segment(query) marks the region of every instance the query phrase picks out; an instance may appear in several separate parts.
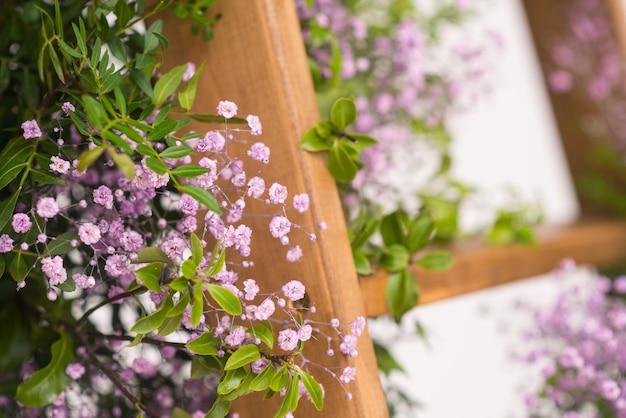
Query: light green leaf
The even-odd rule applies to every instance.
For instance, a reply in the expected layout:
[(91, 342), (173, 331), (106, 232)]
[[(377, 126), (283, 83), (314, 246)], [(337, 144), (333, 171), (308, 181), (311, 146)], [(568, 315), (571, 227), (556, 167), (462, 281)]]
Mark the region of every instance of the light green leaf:
[(104, 151), (106, 147), (101, 145), (95, 148), (86, 150), (79, 158), (79, 162), (77, 168), (77, 170), (81, 172), (84, 171), (95, 163), (95, 162), (101, 155)]
[(217, 400), (215, 402), (208, 413), (205, 416), (205, 418), (224, 418), (230, 411), (231, 401), (227, 401), (222, 399), (218, 396)]
[(410, 254), (407, 249), (403, 246), (399, 244), (394, 244), (389, 246), (383, 254), (379, 262), (380, 267), (381, 267), (387, 271), (392, 272), (398, 271), (407, 267), (410, 258)]
[[(191, 415), (181, 408), (175, 407), (172, 412), (171, 418), (192, 418)], [(119, 3), (124, 3), (122, 2), (121, 2)]]
[(270, 364), (250, 382), (249, 388), (254, 391), (261, 391), (269, 388), (270, 383), (275, 375), (273, 364)]
[(195, 339), (185, 345), (185, 347), (191, 351), (196, 354), (203, 355), (211, 355), (209, 356), (217, 355), (218, 349), (216, 348), (220, 345), (220, 340), (212, 335), (212, 332), (205, 332)]
[(147, 138), (147, 141), (155, 141), (160, 140), (166, 136), (174, 131), (178, 123), (174, 120), (169, 119), (159, 123), (155, 125), (152, 132), (150, 132)]
[(150, 157), (146, 159), (145, 158), (145, 163), (148, 168), (158, 174), (161, 175), (165, 174), (168, 170), (168, 168), (166, 164), (161, 160), (156, 157)]
[(370, 275), (372, 272), (371, 264), (367, 256), (361, 251), (357, 250), (353, 250), (353, 258), (358, 275)]
[(412, 220), (409, 226), (408, 236), (407, 240), (408, 244), (408, 248), (411, 253), (414, 253), (422, 249), (426, 246), (434, 232), (435, 228), (435, 224), (430, 214), (426, 212), (422, 212)]
[(137, 264), (146, 263), (159, 262), (167, 264), (173, 267), (175, 266), (174, 262), (158, 247), (146, 247), (137, 253), (137, 259), (132, 262)]
[(339, 130), (343, 130), (355, 121), (357, 113), (356, 107), (352, 99), (344, 98), (339, 98), (333, 105), (331, 109), (330, 120)]
[(322, 410), (324, 402), (324, 398), (322, 389), (320, 384), (309, 374), (297, 366), (296, 370), (300, 376), (302, 382), (309, 395), (317, 410), (320, 411)]
[(262, 343), (263, 343), (271, 350), (274, 345), (274, 336), (271, 325), (270, 321), (265, 321), (261, 324), (257, 324), (250, 330), (250, 334), (260, 339)]
[(259, 359), (260, 359), (260, 354), (258, 346), (252, 344), (248, 344), (243, 346), (234, 352), (229, 358), (226, 363), (224, 367), (225, 370), (231, 370), (238, 369)]
[(190, 295), (188, 291), (186, 291), (186, 287), (182, 293), (178, 302), (170, 311), (167, 316), (169, 317), (176, 316), (183, 313), (183, 312), (187, 307), (189, 304), (190, 299)]
[(237, 368), (232, 370), (228, 370), (223, 376), (217, 387), (217, 394), (222, 395), (227, 394), (239, 387), (247, 375), (247, 371), (242, 368)]
[(134, 274), (138, 280), (142, 282), (145, 287), (152, 291), (157, 293), (161, 292), (161, 286), (160, 288), (159, 278), (163, 270), (163, 262), (153, 262), (148, 265), (134, 271)]
[(414, 307), (417, 303), (419, 295), (419, 289), (413, 275), (406, 269), (390, 274), (386, 289), (386, 300), (396, 322), (399, 323), (403, 315)]
[(130, 156), (125, 153), (117, 153), (113, 147), (108, 148), (109, 153), (116, 165), (122, 172), (126, 178), (131, 179), (135, 178), (135, 168), (134, 163), (130, 157)]
[(281, 390), (286, 386), (288, 373), (286, 364), (284, 364), (275, 374), (270, 383), (270, 390), (277, 392)]
[(195, 151), (191, 147), (184, 145), (178, 146), (169, 147), (162, 151), (159, 155), (163, 158), (177, 159), (185, 157), (192, 154)]
[(88, 119), (90, 123), (98, 127), (102, 128), (107, 121), (108, 117), (106, 111), (101, 103), (91, 96), (85, 94), (82, 97), (82, 102), (84, 107), (87, 114)]
[(47, 366), (34, 373), (27, 381), (20, 384), (17, 389), (15, 399), (27, 407), (35, 408), (44, 406), (49, 404), (56, 399), (63, 390), (68, 386), (71, 381), (70, 377), (65, 372), (67, 365), (74, 361), (73, 344), (71, 337), (67, 334), (62, 334), (60, 338), (51, 347), (51, 361)]
[(183, 277), (190, 280), (194, 278), (197, 270), (197, 264), (192, 259), (188, 259), (184, 261), (183, 262), (181, 266), (181, 272), (183, 276)]
[(188, 185), (178, 188), (182, 193), (186, 193), (202, 204), (207, 208), (221, 215), (221, 210), (214, 196), (208, 191), (204, 189), (194, 185)]
[(358, 168), (347, 147), (340, 141), (335, 141), (332, 145), (329, 151), (327, 165), (330, 173), (336, 181), (346, 183), (351, 181), (355, 178)]
[(319, 136), (315, 128), (311, 128), (305, 133), (300, 142), (299, 147), (304, 150), (312, 152), (325, 151), (330, 149), (329, 143), (323, 138)]
[(153, 102), (157, 107), (164, 103), (177, 89), (187, 68), (186, 64), (175, 67), (160, 78), (156, 83), (154, 87), (154, 91)]
[(186, 111), (190, 111), (193, 106), (195, 100), (199, 78), (206, 64), (207, 63), (202, 63), (188, 82), (179, 94), (179, 101), (181, 105)]
[(134, 324), (130, 331), (134, 333), (142, 334), (146, 334), (153, 331), (161, 326), (167, 317), (167, 313), (168, 313), (172, 306), (172, 300), (169, 294), (156, 311), (147, 316), (140, 319)]
[(431, 253), (430, 253), (417, 260), (417, 264), (427, 270), (432, 271), (442, 271), (447, 269), (451, 266), (453, 262), (453, 258), (452, 254), (446, 251), (436, 251)]
[(190, 241), (192, 253), (191, 257), (196, 266), (200, 264), (204, 252), (201, 241), (195, 233), (190, 234)]
[(210, 284), (204, 284), (204, 287), (208, 290), (210, 294), (213, 298), (220, 306), (223, 309), (230, 315), (240, 315), (242, 312), (242, 307), (241, 303), (239, 299), (233, 292), (226, 288), (219, 285), (208, 283)]

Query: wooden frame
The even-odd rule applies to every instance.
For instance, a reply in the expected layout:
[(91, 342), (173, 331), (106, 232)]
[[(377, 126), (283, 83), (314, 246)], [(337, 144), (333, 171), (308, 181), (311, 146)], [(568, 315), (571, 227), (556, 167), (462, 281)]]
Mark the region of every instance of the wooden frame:
[[(358, 280), (353, 264), (344, 221), (335, 183), (327, 172), (322, 158), (299, 150), (297, 144), (300, 137), (319, 117), (293, 0), (228, 0), (219, 2), (211, 13), (221, 13), (223, 17), (216, 28), (216, 40), (209, 43), (190, 35), (190, 30), (176, 21), (164, 25), (171, 45), (168, 57), (170, 64), (207, 61), (208, 65), (200, 84), (196, 111), (212, 112), (219, 100), (232, 100), (240, 105), (241, 112), (257, 113), (265, 125), (262, 140), (272, 148), (273, 174), (292, 190), (309, 193), (312, 199), (312, 210), (307, 222), (312, 225), (324, 219), (330, 229), (320, 234), (317, 245), (306, 246), (307, 255), (302, 261), (284, 268), (284, 250), (278, 243), (264, 242), (262, 250), (253, 246), (253, 251), (263, 251), (263, 258), (255, 258), (256, 266), (251, 275), (263, 280), (265, 286), (278, 286), (288, 278), (297, 278), (306, 283), (310, 296), (326, 319), (338, 317), (348, 320), (366, 313), (372, 317), (388, 312), (383, 298), (387, 276), (381, 272)], [(618, 221), (581, 222), (570, 227), (543, 231), (538, 247), (511, 246), (488, 248), (472, 245), (455, 248), (456, 260), (452, 270), (442, 273), (427, 273), (416, 268), (414, 272), (422, 289), (421, 303), (431, 302), (549, 271), (564, 257), (572, 257), (579, 263), (608, 263), (624, 257), (626, 245), (626, 223)], [(358, 370), (358, 381), (348, 386), (354, 399), (347, 403), (344, 391), (335, 389), (337, 384), (330, 379), (323, 380), (326, 392), (325, 416), (339, 410), (342, 417), (386, 417), (387, 411), (371, 342), (366, 334), (359, 344), (360, 355), (354, 360)], [(275, 408), (253, 397), (240, 402), (236, 408), (243, 418), (271, 416)], [(532, 20), (545, 0), (527, 0), (526, 5)], [(318, 416), (314, 409), (303, 402), (297, 416)], [(570, 167), (575, 174), (576, 158), (569, 158)], [(320, 357), (312, 360), (328, 365), (328, 358)], [(570, 139), (567, 132), (561, 132), (566, 141)]]

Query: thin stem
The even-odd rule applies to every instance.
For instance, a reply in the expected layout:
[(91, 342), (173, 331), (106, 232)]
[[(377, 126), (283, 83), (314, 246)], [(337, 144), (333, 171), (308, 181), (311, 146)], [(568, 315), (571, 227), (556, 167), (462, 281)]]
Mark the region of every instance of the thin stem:
[(103, 301), (86, 311), (83, 315), (78, 321), (76, 325), (77, 329), (81, 328), (86, 322), (89, 316), (99, 309), (104, 306), (112, 303), (118, 300), (124, 299), (131, 296), (141, 293), (148, 289), (142, 286), (129, 291), (118, 294)]
[[(108, 340), (127, 341), (132, 341), (136, 338), (128, 335), (121, 335), (103, 334), (99, 332), (95, 331), (86, 331), (85, 334), (91, 337), (100, 338)], [(161, 347), (167, 346), (172, 347), (179, 349), (185, 349), (185, 343), (170, 342), (168, 341), (160, 340), (148, 337), (143, 337), (141, 341), (149, 344)]]

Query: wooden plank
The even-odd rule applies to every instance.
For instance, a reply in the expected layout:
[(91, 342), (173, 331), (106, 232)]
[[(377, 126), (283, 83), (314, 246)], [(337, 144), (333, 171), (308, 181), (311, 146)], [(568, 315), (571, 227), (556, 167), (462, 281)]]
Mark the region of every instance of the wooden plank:
[[(314, 317), (326, 322), (336, 317), (349, 322), (366, 313), (352, 259), (344, 218), (335, 183), (328, 173), (322, 157), (298, 150), (298, 142), (304, 132), (320, 119), (293, 0), (226, 0), (219, 2), (209, 13), (221, 13), (222, 17), (215, 29), (215, 40), (207, 43), (199, 37), (191, 37), (189, 27), (172, 17), (165, 16), (165, 35), (169, 38), (168, 66), (192, 61), (198, 64), (206, 60), (207, 67), (201, 79), (194, 112), (214, 113), (218, 100), (229, 100), (239, 104), (239, 115), (258, 114), (263, 124), (263, 135), (257, 139), (271, 147), (270, 165), (262, 172), (267, 182), (280, 182), (288, 187), (291, 194), (306, 192), (311, 196), (311, 209), (300, 223), (312, 227), (319, 221), (326, 221), (328, 229), (319, 233), (316, 243), (309, 243), (306, 234), (301, 234), (304, 256), (298, 263), (286, 263), (285, 258), (286, 248), (268, 234), (253, 237), (252, 251), (255, 268), (246, 271), (265, 289), (277, 289), (289, 279), (300, 279), (307, 287), (307, 293), (318, 310)], [(338, 382), (321, 368), (313, 374), (320, 379), (325, 389), (325, 408), (320, 414), (303, 397), (296, 416), (386, 417), (387, 411), (371, 341), (366, 333), (359, 339), (359, 356), (350, 362), (357, 367), (357, 380), (345, 386), (352, 395), (352, 401), (346, 401)], [(234, 408), (243, 417), (272, 417), (279, 399), (261, 402), (260, 397), (247, 397)], [(325, 337), (316, 343), (317, 356), (310, 353), (311, 346), (307, 342), (307, 359), (336, 371), (347, 364), (341, 355), (327, 358)], [(256, 231), (268, 230), (269, 217), (244, 220)], [(251, 213), (268, 213), (264, 203), (249, 201), (246, 210), (252, 206)], [(206, 126), (194, 125), (195, 130), (207, 130)]]
[[(581, 222), (571, 226), (540, 231), (540, 243), (535, 247), (516, 245), (490, 247), (466, 245), (452, 249), (455, 259), (453, 266), (447, 271), (438, 273), (428, 272), (416, 267), (412, 270), (421, 289), (420, 304), (433, 302), (549, 272), (554, 269), (562, 259), (571, 258), (579, 264), (608, 265), (626, 259), (626, 222), (619, 220), (603, 220), (605, 221)], [(369, 316), (376, 316), (390, 312), (381, 296), (385, 291), (387, 276), (383, 271), (371, 276), (361, 278), (361, 287)]]

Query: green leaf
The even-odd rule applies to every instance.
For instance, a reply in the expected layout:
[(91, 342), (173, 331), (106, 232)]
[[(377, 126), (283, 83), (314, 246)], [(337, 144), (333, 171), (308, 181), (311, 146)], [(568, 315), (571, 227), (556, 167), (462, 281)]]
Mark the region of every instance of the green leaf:
[(447, 269), (451, 266), (453, 262), (453, 258), (452, 254), (446, 251), (436, 251), (431, 253), (430, 253), (417, 260), (417, 264), (427, 270), (432, 271), (442, 271)]
[(390, 272), (395, 272), (403, 269), (407, 267), (410, 258), (410, 254), (408, 250), (403, 246), (399, 244), (393, 244), (389, 246), (383, 254), (379, 262), (380, 267)]
[(190, 242), (191, 246), (192, 254), (191, 258), (197, 267), (199, 265), (202, 259), (203, 253), (204, 252), (201, 241), (195, 233), (190, 234)]
[(208, 283), (210, 284), (204, 284), (204, 287), (208, 290), (210, 294), (213, 298), (220, 306), (223, 309), (230, 315), (240, 315), (242, 312), (242, 307), (241, 303), (239, 299), (233, 292), (226, 288), (219, 285)]
[(91, 96), (85, 94), (82, 97), (82, 103), (86, 111), (89, 122), (100, 128), (102, 128), (108, 120), (107, 114), (102, 104)]
[(211, 211), (221, 214), (221, 210), (214, 196), (208, 191), (204, 189), (194, 185), (186, 185), (179, 188), (180, 192), (188, 194)]
[(82, 172), (94, 164), (104, 151), (106, 147), (104, 146), (98, 146), (98, 147), (84, 151), (82, 155), (79, 158), (79, 162), (77, 166), (77, 171)]
[(185, 345), (185, 347), (191, 351), (196, 354), (203, 355), (211, 355), (209, 356), (217, 355), (218, 350), (217, 347), (219, 346), (220, 342), (219, 338), (214, 337), (211, 332), (204, 332), (198, 337)]
[(413, 275), (406, 269), (390, 274), (386, 289), (386, 300), (396, 322), (399, 323), (404, 314), (416, 306), (419, 295), (419, 289)]
[(211, 172), (209, 168), (202, 167), (194, 165), (182, 165), (174, 168), (171, 172), (175, 175), (180, 177), (189, 178), (194, 178), (206, 173)]
[(300, 142), (299, 146), (300, 148), (311, 152), (326, 151), (330, 149), (329, 143), (323, 138), (318, 135), (316, 128), (311, 128), (305, 133)]
[(260, 391), (264, 390), (268, 388), (275, 374), (273, 364), (270, 364), (250, 382), (249, 388), (254, 391)]
[(127, 179), (133, 179), (135, 176), (135, 168), (134, 163), (130, 157), (130, 156), (125, 153), (117, 153), (113, 147), (108, 148), (109, 153), (116, 165), (124, 175)]
[(190, 280), (194, 278), (197, 270), (197, 264), (192, 259), (188, 259), (184, 261), (183, 262), (181, 266), (181, 272), (183, 276), (183, 277)]
[(397, 361), (385, 346), (374, 342), (375, 355), (379, 370), (383, 372), (385, 376), (389, 376), (392, 371), (396, 370), (403, 373), (405, 372), (401, 365)]
[(299, 375), (290, 376), (292, 375), (287, 375), (288, 383), (287, 390), (285, 394), (282, 402), (277, 412), (275, 413), (274, 418), (279, 418), (283, 417), (289, 411), (294, 411), (297, 407), (299, 390), (298, 386), (299, 380)]
[(238, 369), (259, 359), (260, 359), (260, 354), (258, 346), (252, 344), (248, 344), (243, 346), (234, 352), (229, 358), (224, 366), (224, 370), (231, 370)]
[(148, 265), (134, 271), (134, 274), (137, 279), (142, 282), (145, 287), (154, 292), (159, 293), (161, 292), (161, 289), (159, 281), (160, 276), (163, 270), (163, 262), (153, 262)]
[(188, 287), (189, 281), (183, 277), (178, 277), (171, 282), (170, 281), (169, 286), (172, 290), (179, 291), (183, 291), (187, 289)]
[(246, 378), (247, 374), (246, 370), (242, 368), (234, 368), (236, 369), (229, 370), (224, 374), (217, 388), (217, 394), (222, 395), (227, 394), (231, 392), (241, 385), (242, 381)]
[(199, 379), (211, 374), (223, 370), (223, 365), (217, 357), (211, 356), (206, 356), (196, 355), (192, 356), (191, 369), (190, 375), (191, 379)]
[(262, 343), (263, 343), (271, 350), (274, 344), (274, 336), (270, 321), (265, 321), (261, 324), (258, 324), (252, 327), (250, 334), (260, 339)]
[[(197, 121), (207, 123), (219, 123), (224, 124), (224, 117), (220, 116), (205, 114), (188, 114), (188, 116)], [(246, 119), (235, 117), (228, 119), (228, 124), (246, 124), (248, 123)]]
[(344, 130), (348, 126), (352, 124), (356, 120), (357, 112), (356, 107), (352, 99), (344, 98), (339, 98), (333, 105), (331, 109), (330, 119), (333, 124), (340, 130)]
[[(5, 271), (6, 267), (6, 262), (4, 257), (2, 256), (0, 256), (0, 277), (2, 277)], [(1, 338), (0, 340), (2, 340)], [(1, 359), (1, 355), (0, 357)], [(1, 370), (1, 366), (0, 368)]]
[(395, 244), (404, 244), (405, 238), (404, 239), (403, 216), (402, 211), (398, 210), (388, 215), (387, 215), (381, 220), (380, 229), (384, 244), (388, 247)]
[[(175, 407), (172, 412), (171, 418), (192, 418), (191, 415), (181, 408)], [(121, 3), (125, 3), (123, 2), (118, 2)]]
[(187, 68), (186, 64), (175, 67), (160, 78), (156, 83), (154, 87), (153, 103), (158, 107), (162, 104), (176, 91), (182, 80), (182, 78)]
[(79, 59), (83, 57), (79, 52), (69, 46), (63, 39), (57, 37), (57, 41), (60, 48), (62, 52), (70, 57), (77, 58)]
[(230, 411), (231, 401), (227, 401), (222, 399), (219, 396), (209, 411), (205, 416), (205, 418), (224, 418)]
[(178, 330), (182, 321), (182, 313), (176, 315), (172, 315), (168, 313), (167, 317), (163, 323), (158, 329), (157, 336), (161, 337), (169, 335)]
[(62, 334), (60, 338), (51, 347), (51, 353), (52, 357), (50, 363), (44, 368), (39, 370), (32, 375), (29, 380), (20, 384), (17, 389), (15, 399), (27, 407), (35, 408), (44, 406), (49, 404), (56, 399), (65, 388), (71, 383), (71, 379), (65, 372), (67, 365), (74, 361), (74, 349), (71, 337), (67, 334)]
[(52, 175), (45, 172), (41, 170), (35, 169), (30, 169), (30, 176), (33, 181), (39, 184), (55, 185), (60, 186), (66, 186), (67, 184), (64, 180), (56, 175)]
[(63, 69), (60, 62), (58, 55), (52, 44), (49, 44), (49, 54), (53, 67), (54, 70), (61, 83), (65, 84), (65, 81)]
[(72, 245), (72, 241), (79, 240), (79, 235), (75, 232), (66, 232), (59, 235), (55, 238), (49, 241), (46, 247), (45, 255), (48, 256), (63, 255), (68, 253), (76, 248)]
[(158, 247), (147, 247), (137, 252), (137, 259), (132, 262), (138, 264), (144, 263), (161, 262), (169, 265), (175, 267), (174, 262)]
[(160, 175), (161, 175), (165, 174), (168, 170), (167, 166), (163, 161), (156, 157), (150, 157), (144, 160), (147, 167), (151, 170)]
[(211, 265), (208, 274), (207, 274), (209, 277), (214, 275), (218, 273), (223, 270), (223, 267), (225, 263), (225, 250), (222, 250), (217, 257), (212, 257), (211, 261)]
[[(82, 56), (87, 56), (86, 36), (84, 35), (84, 31), (79, 30), (79, 29), (73, 21), (72, 23), (72, 28), (75, 34), (75, 35), (77, 42), (78, 47)], [(82, 28), (84, 28), (84, 23), (82, 23), (82, 19), (80, 18), (79, 17)]]
[(3, 230), (4, 228), (11, 219), (13, 215), (20, 193), (21, 189), (17, 189), (9, 198), (0, 203), (0, 230)]
[(9, 273), (13, 279), (17, 282), (21, 282), (25, 280), (28, 275), (30, 271), (34, 266), (37, 260), (36, 256), (31, 254), (25, 253), (21, 251), (17, 251), (17, 253), (11, 262), (9, 266)]
[(27, 140), (22, 137), (12, 139), (2, 150), (0, 157), (0, 190), (5, 187), (19, 175), (19, 174), (28, 164), (27, 162), (35, 151), (36, 142)]
[(409, 226), (408, 236), (407, 240), (409, 252), (414, 253), (424, 248), (431, 238), (435, 229), (435, 224), (430, 214), (426, 212), (422, 212), (412, 220)]
[(172, 303), (171, 296), (168, 295), (156, 311), (140, 319), (131, 327), (130, 332), (141, 334), (146, 334), (155, 330), (161, 326), (167, 317), (167, 314), (172, 307)]
[(193, 148), (188, 146), (184, 145), (182, 146), (176, 146), (167, 148), (159, 154), (161, 158), (179, 159), (188, 156), (194, 152)]
[(207, 63), (202, 63), (196, 71), (192, 77), (187, 83), (180, 93), (178, 98), (181, 105), (186, 111), (190, 111), (193, 106), (195, 100), (199, 78), (206, 64)]
[(169, 311), (167, 316), (170, 317), (176, 316), (180, 314), (182, 314), (189, 304), (190, 300), (190, 295), (186, 288), (183, 291), (177, 304)]
[(320, 384), (309, 374), (305, 372), (305, 371), (298, 367), (296, 370), (300, 376), (302, 382), (317, 410), (320, 411), (322, 410), (324, 401), (323, 396), (323, 392)]
[[(130, 68), (129, 71), (132, 79), (141, 90), (144, 93), (151, 98), (153, 97), (153, 91), (152, 86), (148, 77), (144, 72), (136, 69)], [(143, 117), (139, 119), (144, 119)]]
[(327, 165), (330, 173), (336, 181), (346, 183), (351, 181), (355, 178), (358, 168), (349, 151), (346, 146), (339, 141), (335, 141), (332, 145), (329, 151)]
[(201, 283), (197, 283), (193, 289), (193, 296), (191, 314), (190, 319), (190, 323), (194, 326), (198, 325), (202, 317), (204, 309), (204, 298), (203, 289)]
[(156, 20), (146, 31), (144, 38), (144, 47), (143, 52), (149, 52), (155, 49), (158, 45), (158, 38), (153, 35), (155, 33), (162, 33), (163, 23), (161, 20)]
[(270, 389), (276, 392), (282, 390), (285, 386), (287, 382), (287, 377), (288, 373), (286, 364), (284, 364), (275, 374), (270, 384)]
[(352, 146), (358, 150), (359, 152), (374, 145), (378, 142), (374, 138), (364, 135), (351, 133), (349, 136), (356, 141), (352, 143)]
[(359, 275), (368, 275), (372, 274), (371, 264), (367, 256), (361, 251), (353, 250), (353, 259), (355, 264), (356, 270)]
[(177, 121), (169, 119), (171, 120), (166, 120), (155, 125), (152, 132), (150, 132), (147, 138), (147, 141), (156, 141), (160, 140), (169, 134), (173, 132), (177, 125)]

